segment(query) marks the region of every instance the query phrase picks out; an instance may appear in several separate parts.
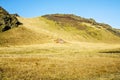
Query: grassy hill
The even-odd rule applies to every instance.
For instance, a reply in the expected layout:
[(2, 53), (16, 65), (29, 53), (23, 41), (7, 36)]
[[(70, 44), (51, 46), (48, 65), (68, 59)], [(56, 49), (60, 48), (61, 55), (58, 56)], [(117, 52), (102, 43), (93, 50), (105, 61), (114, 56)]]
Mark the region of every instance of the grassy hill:
[(97, 23), (94, 19), (88, 19), (73, 15), (69, 14), (54, 14), (50, 15), (45, 15), (40, 17), (32, 18), (27, 18), (17, 17), (17, 19), (24, 25), (20, 25), (19, 27), (0, 33), (0, 45), (20, 45), (33, 44), (50, 43), (56, 43), (56, 40), (62, 40), (65, 42), (70, 42), (74, 41), (83, 42), (98, 42), (115, 43), (119, 43), (120, 41), (120, 33), (118, 30), (114, 29), (110, 26), (106, 24), (101, 23)]
[(42, 17), (46, 17), (44, 18), (51, 20), (55, 22), (55, 24), (60, 26), (59, 28), (63, 30), (69, 32), (67, 33), (72, 33), (72, 36), (74, 33), (74, 38), (72, 39), (76, 38), (76, 40), (80, 40), (80, 42), (83, 38), (84, 41), (98, 41), (109, 42), (111, 40), (112, 42), (115, 38), (115, 42), (116, 40), (119, 41), (120, 36), (120, 32), (114, 29), (110, 26), (107, 24), (102, 23), (98, 23), (93, 19), (90, 18), (90, 19), (83, 18), (79, 16), (77, 16), (70, 14), (53, 14), (51, 15), (45, 15)]

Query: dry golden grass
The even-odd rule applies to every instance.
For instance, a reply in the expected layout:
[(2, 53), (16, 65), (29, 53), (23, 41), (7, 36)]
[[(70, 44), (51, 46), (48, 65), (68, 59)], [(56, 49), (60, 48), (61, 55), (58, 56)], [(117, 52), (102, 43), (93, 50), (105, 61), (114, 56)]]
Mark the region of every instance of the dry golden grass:
[(29, 45), (36, 44), (51, 43), (55, 43), (55, 40), (60, 39), (61, 39), (66, 42), (72, 42), (70, 41), (79, 42), (97, 42), (95, 43), (99, 42), (116, 43), (120, 43), (120, 38), (116, 36), (110, 32), (106, 30), (103, 28), (100, 29), (93, 25), (93, 26), (87, 23), (81, 23), (82, 26), (86, 26), (86, 30), (81, 30), (77, 29), (74, 27), (68, 26), (64, 26), (64, 27), (57, 24), (54, 21), (48, 20), (42, 17), (32, 18), (24, 18), (18, 17), (18, 19), (24, 24), (18, 27), (13, 29), (12, 29), (2, 33), (0, 33), (0, 46), (4, 46), (19, 45)]
[(98, 28), (94, 25), (92, 25), (88, 23), (81, 23), (81, 25), (86, 27), (86, 30), (80, 30), (78, 29), (74, 26), (68, 26), (70, 25), (66, 26), (58, 25), (55, 21), (49, 20), (45, 18), (41, 17), (31, 18), (23, 18), (19, 17), (17, 18), (21, 21), (19, 22), (22, 22), (25, 28), (29, 29), (38, 34), (44, 34), (50, 37), (51, 37), (51, 42), (57, 38), (62, 38), (63, 40), (72, 41), (91, 42), (101, 42), (114, 43), (118, 43), (120, 42), (120, 38), (117, 36), (116, 36), (107, 30), (103, 28)]
[(82, 43), (76, 42), (70, 42), (72, 43), (60, 44), (52, 43), (36, 45), (30, 45), (18, 46), (4, 47), (0, 47), (0, 79), (3, 80), (119, 80), (120, 78), (120, 54), (115, 54), (99, 53), (99, 51), (107, 49), (118, 48), (120, 47), (119, 45), (110, 44), (100, 43), (92, 43), (80, 42)]
[[(3, 33), (0, 33), (0, 80), (120, 80), (120, 54), (118, 53), (101, 53), (99, 52), (104, 52), (106, 51), (111, 52), (112, 49), (117, 50), (120, 48), (119, 42), (120, 38), (105, 30), (101, 29), (97, 29), (93, 26), (88, 28), (88, 32), (90, 32), (91, 36), (87, 33), (84, 31), (80, 31), (73, 27), (68, 26), (63, 29), (62, 27), (58, 25), (54, 22), (41, 17), (37, 18), (32, 18), (28, 19), (24, 18), (18, 18), (23, 24), (23, 25), (17, 28), (12, 29)], [(66, 42), (62, 44), (54, 42), (57, 39), (61, 39), (65, 41)], [(99, 33), (104, 36), (102, 37), (101, 37), (97, 34), (96, 37), (93, 33)], [(94, 36), (98, 39), (102, 39), (100, 40), (95, 40)], [(108, 42), (108, 43), (112, 42), (111, 44), (103, 43), (104, 42)], [(90, 26), (92, 25), (86, 24), (82, 24), (85, 25)], [(87, 42), (82, 42), (85, 41)]]

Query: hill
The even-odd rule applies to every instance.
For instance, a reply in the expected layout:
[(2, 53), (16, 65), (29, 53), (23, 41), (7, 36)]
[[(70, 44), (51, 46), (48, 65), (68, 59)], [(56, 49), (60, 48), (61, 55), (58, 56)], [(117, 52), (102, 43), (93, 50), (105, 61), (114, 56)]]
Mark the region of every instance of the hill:
[[(63, 16), (58, 18), (58, 17), (53, 20), (49, 18), (46, 16), (39, 17), (33, 18), (28, 18), (30, 19), (24, 18), (20, 18), (20, 17), (18, 18), (23, 24), (28, 30), (28, 28), (35, 32), (37, 32), (39, 34), (43, 33), (47, 35), (52, 38), (51, 39), (50, 42), (54, 42), (54, 40), (58, 39), (62, 39), (62, 40), (70, 42), (71, 41), (78, 41), (85, 42), (83, 41), (90, 42), (109, 42), (107, 43), (115, 42), (119, 42), (120, 38), (119, 33), (118, 31), (113, 29), (113, 28), (106, 24), (96, 23), (94, 24), (83, 21), (83, 22), (76, 20), (71, 20), (68, 18), (62, 18), (68, 16), (71, 16), (66, 14), (67, 15), (60, 14)], [(54, 16), (52, 15), (48, 15), (52, 17)], [(87, 18), (86, 20), (88, 20)], [(43, 37), (42, 39), (44, 39)]]
[[(40, 17), (32, 18), (23, 18), (16, 15), (11, 15), (5, 11), (5, 10), (1, 8), (3, 10), (4, 10), (6, 16), (9, 15), (7, 18), (9, 19), (7, 21), (6, 19), (6, 24), (3, 26), (10, 26), (10, 28), (13, 28), (0, 33), (0, 45), (20, 45), (33, 44), (50, 43), (58, 43), (75, 42), (94, 42), (111, 43), (119, 43), (120, 41), (120, 34), (119, 30), (113, 28), (109, 25), (108, 24), (100, 23), (96, 22), (94, 19), (90, 18), (91, 19), (82, 18), (82, 17), (71, 14), (58, 14), (44, 15)], [(4, 21), (5, 21), (1, 16), (0, 18)], [(12, 21), (9, 20), (12, 18)], [(19, 24), (22, 23), (21, 25)], [(1, 28), (2, 30), (2, 27)]]
[[(103, 29), (108, 31), (117, 36), (120, 37), (120, 32), (117, 30), (113, 28), (109, 25), (108, 24), (100, 23), (96, 22), (94, 19), (90, 18), (91, 19), (82, 18), (82, 17), (71, 14), (54, 14), (50, 15), (46, 15), (42, 16), (48, 19), (51, 20), (52, 20), (58, 24), (59, 25), (63, 27), (74, 27), (80, 30), (80, 31), (84, 31), (83, 30), (87, 32), (88, 33), (89, 33), (88, 28), (90, 29), (90, 28), (94, 30), (96, 27), (97, 31), (98, 29), (101, 30)], [(95, 33), (97, 32), (90, 32), (90, 36), (94, 37), (92, 36), (97, 37), (97, 33), (99, 32)]]

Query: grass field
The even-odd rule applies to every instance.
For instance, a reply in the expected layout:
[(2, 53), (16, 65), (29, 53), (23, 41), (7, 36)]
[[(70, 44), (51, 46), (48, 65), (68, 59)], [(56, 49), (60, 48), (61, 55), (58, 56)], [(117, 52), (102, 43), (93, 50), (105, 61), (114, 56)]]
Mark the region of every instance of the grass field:
[[(79, 42), (71, 42), (63, 44), (57, 43), (50, 43), (34, 45), (14, 46), (0, 47), (0, 80), (120, 80), (120, 55), (118, 51), (120, 51), (120, 45), (116, 44), (95, 43)], [(111, 51), (114, 51), (114, 52), (113, 54)], [(116, 54), (115, 51), (117, 51)]]
[[(72, 19), (75, 22), (72, 25), (71, 18), (65, 18), (57, 19), (58, 21), (59, 22), (55, 21), (49, 20), (43, 17), (29, 18), (24, 18), (18, 17), (19, 21), (23, 23), (23, 24), (16, 28), (11, 29), (2, 33), (0, 33), (0, 80), (120, 80), (120, 38), (112, 29), (108, 30), (105, 28), (99, 25), (94, 25), (89, 23), (83, 22), (82, 23)], [(61, 24), (64, 23), (63, 25)]]

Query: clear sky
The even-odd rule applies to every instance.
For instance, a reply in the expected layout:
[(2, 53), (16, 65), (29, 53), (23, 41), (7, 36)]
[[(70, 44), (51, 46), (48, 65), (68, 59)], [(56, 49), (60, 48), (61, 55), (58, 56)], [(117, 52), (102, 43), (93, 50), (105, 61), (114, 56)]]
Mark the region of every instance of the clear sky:
[(98, 22), (110, 24), (112, 27), (119, 28), (120, 30), (120, 0), (0, 0), (0, 6), (1, 6), (11, 13), (18, 13), (20, 16), (25, 17), (34, 17), (43, 15), (48, 14), (58, 13), (73, 14), (83, 17), (88, 18), (93, 18)]

